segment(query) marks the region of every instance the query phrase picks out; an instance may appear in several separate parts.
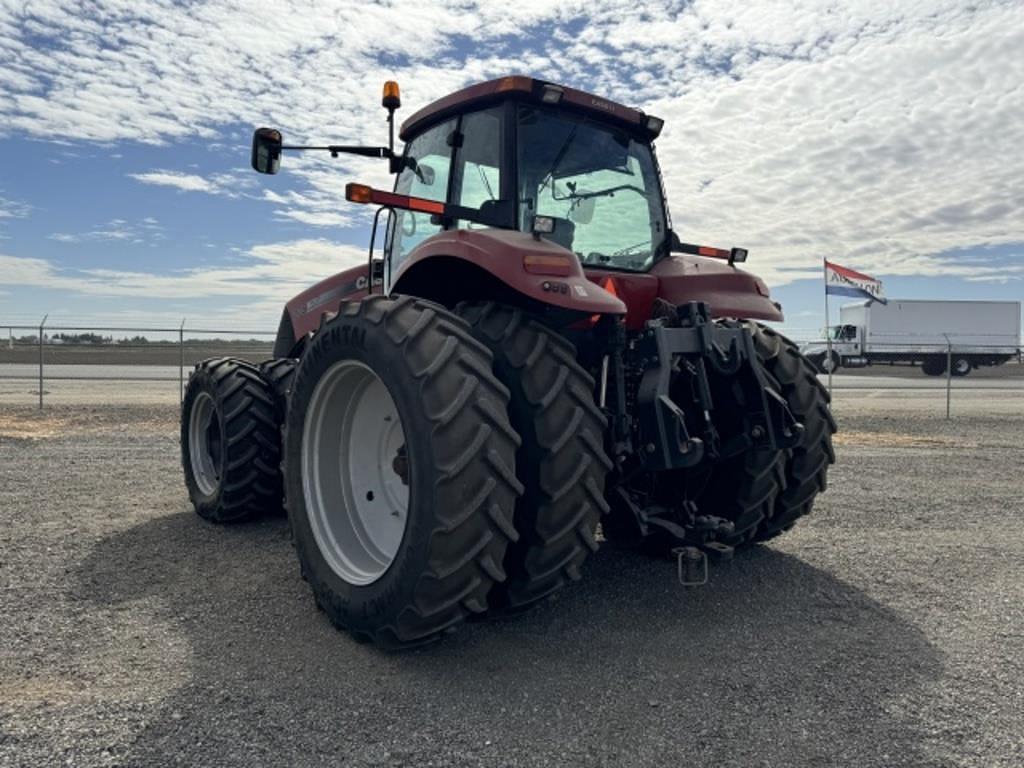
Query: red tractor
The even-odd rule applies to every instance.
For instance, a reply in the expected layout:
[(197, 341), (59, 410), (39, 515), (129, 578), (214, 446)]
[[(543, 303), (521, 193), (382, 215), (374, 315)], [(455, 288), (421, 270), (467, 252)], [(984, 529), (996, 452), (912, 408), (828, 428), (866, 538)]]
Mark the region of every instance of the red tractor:
[(515, 75), (465, 88), (423, 108), (401, 125), (402, 153), (393, 151), (397, 84), (384, 85), (391, 139), (388, 147), (286, 146), (279, 131), (259, 128), (253, 137), (252, 164), (261, 173), (277, 173), (283, 150), (321, 150), (385, 158), (397, 178), (392, 192), (349, 183), (347, 200), (377, 207), (367, 264), (329, 277), (287, 302), (271, 360), (260, 367), (230, 358), (198, 364), (187, 389), (182, 420), (183, 463), (189, 493), (199, 515), (223, 523), (286, 507), (303, 576), (330, 620), (359, 638), (399, 648), (432, 640), (475, 614), (521, 610), (576, 580), (600, 539), (688, 558), (723, 557), (789, 530), (825, 488), (835, 425), (816, 372), (792, 342), (759, 322), (783, 319), (764, 282), (737, 267), (747, 252), (683, 244), (672, 229), (653, 145), (664, 121), (583, 91)]

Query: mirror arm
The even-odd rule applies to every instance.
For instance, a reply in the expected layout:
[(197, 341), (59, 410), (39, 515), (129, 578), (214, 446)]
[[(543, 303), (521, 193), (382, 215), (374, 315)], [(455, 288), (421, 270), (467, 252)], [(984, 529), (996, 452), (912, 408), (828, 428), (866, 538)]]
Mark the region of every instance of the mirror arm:
[(281, 150), (313, 150), (328, 151), (334, 158), (340, 153), (354, 154), (362, 156), (380, 158), (391, 158), (393, 154), (392, 150), (387, 147), (368, 147), (337, 145), (314, 146), (306, 145), (282, 145)]

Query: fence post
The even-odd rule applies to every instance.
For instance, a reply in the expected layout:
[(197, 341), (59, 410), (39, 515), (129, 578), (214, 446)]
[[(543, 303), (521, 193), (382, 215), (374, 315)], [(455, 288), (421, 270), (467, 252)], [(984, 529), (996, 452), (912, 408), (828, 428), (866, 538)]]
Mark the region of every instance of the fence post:
[(183, 408), (184, 378), (184, 350), (183, 331), (186, 320), (187, 319), (183, 318), (179, 330), (179, 409)]
[(952, 369), (952, 346), (948, 334), (943, 334), (947, 342), (947, 357), (946, 408), (946, 418), (948, 421), (951, 417), (950, 412)]
[(44, 402), (44, 339), (43, 341), (45, 323), (48, 317), (47, 313), (42, 319), (39, 326), (38, 349), (39, 385), (39, 411), (43, 410)]

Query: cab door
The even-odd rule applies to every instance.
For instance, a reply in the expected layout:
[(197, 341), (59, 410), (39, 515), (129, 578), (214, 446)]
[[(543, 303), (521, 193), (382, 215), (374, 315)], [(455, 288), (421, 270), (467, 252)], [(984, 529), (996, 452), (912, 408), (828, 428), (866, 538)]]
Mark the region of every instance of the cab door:
[[(457, 123), (457, 119), (451, 119), (429, 129), (408, 143), (403, 154), (404, 166), (396, 181), (394, 192), (441, 202), (447, 202)], [(412, 250), (427, 238), (441, 231), (444, 227), (441, 222), (436, 222), (430, 214), (397, 209), (389, 220), (389, 232), (386, 239), (384, 278), (385, 282), (385, 293), (390, 293), (392, 278)]]

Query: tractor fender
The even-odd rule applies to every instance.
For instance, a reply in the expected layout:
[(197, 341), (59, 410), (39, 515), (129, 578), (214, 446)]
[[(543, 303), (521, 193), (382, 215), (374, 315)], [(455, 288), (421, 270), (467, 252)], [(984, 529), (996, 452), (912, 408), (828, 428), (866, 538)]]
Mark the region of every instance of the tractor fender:
[(336, 312), (342, 301), (358, 300), (367, 295), (368, 277), (368, 265), (363, 264), (328, 277), (308, 288), (287, 302), (281, 319), (273, 353), (275, 358), (296, 356), (293, 352), (298, 342), (310, 333), (315, 332), (320, 324), (321, 316), (326, 312)]
[(694, 301), (707, 303), (714, 318), (740, 318), (770, 321), (783, 321), (781, 305), (771, 300), (769, 290), (764, 281), (752, 274), (712, 258), (677, 254), (657, 262), (649, 273), (658, 279), (658, 297), (676, 305)]
[(391, 292), (412, 294), (450, 305), (460, 300), (481, 298), (476, 289), (481, 286), (493, 299), (507, 296), (512, 300), (523, 297), (538, 303), (585, 314), (626, 314), (626, 305), (619, 298), (587, 279), (577, 257), (569, 250), (528, 233), (498, 229), (457, 229), (443, 231), (426, 239), (412, 250), (399, 266), (393, 277)]

